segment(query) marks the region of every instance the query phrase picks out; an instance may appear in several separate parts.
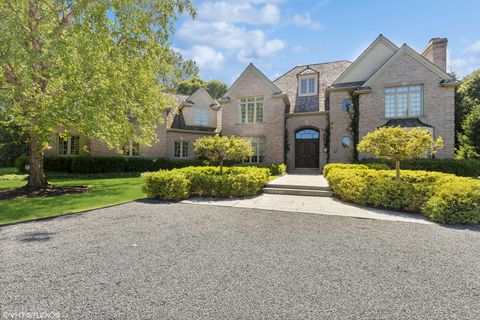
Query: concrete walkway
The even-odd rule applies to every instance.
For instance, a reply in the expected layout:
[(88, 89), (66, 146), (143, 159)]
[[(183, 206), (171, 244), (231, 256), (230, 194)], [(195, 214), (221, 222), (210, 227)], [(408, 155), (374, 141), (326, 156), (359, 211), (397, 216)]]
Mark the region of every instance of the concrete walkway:
[[(326, 197), (317, 197), (270, 194), (263, 194), (255, 197), (240, 199), (216, 199), (194, 198), (182, 201), (182, 203), (207, 205), (218, 206), (247, 208), (306, 213), (341, 216), (356, 218), (372, 219), (394, 221), (408, 222), (426, 224), (434, 224), (419, 214), (412, 214), (395, 211), (378, 209), (363, 207), (347, 203), (334, 198)], [(280, 180), (289, 176), (279, 178)]]
[(327, 181), (322, 175), (302, 174), (289, 174), (280, 177), (269, 182), (266, 186), (273, 185), (298, 186), (307, 187), (330, 187)]

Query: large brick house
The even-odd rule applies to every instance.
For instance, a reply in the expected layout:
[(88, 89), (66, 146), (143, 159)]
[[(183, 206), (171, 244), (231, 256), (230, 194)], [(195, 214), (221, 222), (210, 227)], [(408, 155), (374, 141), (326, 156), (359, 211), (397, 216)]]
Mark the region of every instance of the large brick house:
[[(302, 168), (320, 168), (328, 162), (353, 162), (354, 141), (381, 126), (421, 127), (430, 131), (434, 137), (443, 137), (444, 147), (436, 157), (452, 157), (454, 152), (454, 89), (459, 83), (446, 72), (447, 38), (433, 38), (420, 54), (405, 44), (399, 47), (381, 35), (352, 63), (344, 60), (295, 67), (274, 81), (270, 80), (251, 63), (220, 99), (214, 101), (203, 87), (190, 96), (175, 95), (179, 108), (173, 108), (164, 115), (165, 124), (157, 128), (158, 141), (150, 147), (141, 147), (128, 144), (119, 153), (92, 139), (72, 135), (66, 142), (58, 137), (49, 153), (61, 155), (79, 155), (86, 149), (90, 155), (113, 155), (178, 158), (194, 158), (193, 145), (196, 139), (202, 136), (216, 134), (241, 136), (251, 141), (256, 153), (245, 161), (252, 162), (287, 163), (289, 169)], [(353, 114), (358, 114), (358, 135), (351, 130)], [(80, 148), (81, 143), (88, 148)]]

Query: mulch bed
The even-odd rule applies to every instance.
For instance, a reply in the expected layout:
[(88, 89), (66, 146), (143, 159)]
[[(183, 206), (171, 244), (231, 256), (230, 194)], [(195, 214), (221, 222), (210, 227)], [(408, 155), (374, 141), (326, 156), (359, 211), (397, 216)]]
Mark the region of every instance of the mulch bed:
[(0, 200), (9, 200), (21, 198), (28, 198), (43, 197), (63, 195), (70, 194), (87, 192), (89, 188), (85, 186), (78, 186), (60, 187), (48, 186), (47, 188), (39, 189), (33, 191), (25, 188), (21, 188), (4, 191), (0, 191)]

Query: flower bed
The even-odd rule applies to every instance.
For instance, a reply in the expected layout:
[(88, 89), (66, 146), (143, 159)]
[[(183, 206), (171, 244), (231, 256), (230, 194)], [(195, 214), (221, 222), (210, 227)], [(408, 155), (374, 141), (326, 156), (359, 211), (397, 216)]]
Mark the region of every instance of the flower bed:
[(437, 222), (451, 224), (457, 223), (480, 224), (480, 181), (474, 179), (436, 172), (402, 170), (401, 180), (395, 180), (395, 170), (377, 170), (366, 168), (362, 165), (328, 164), (324, 169), (324, 175), (336, 196), (347, 201), (363, 205), (421, 213)]
[(146, 182), (144, 189), (148, 197), (170, 200), (178, 200), (185, 199), (192, 195), (207, 197), (241, 197), (254, 195), (260, 192), (262, 188), (269, 180), (270, 172), (268, 168), (244, 167), (226, 167), (221, 175), (218, 167), (189, 167), (167, 171), (162, 171), (145, 174)]

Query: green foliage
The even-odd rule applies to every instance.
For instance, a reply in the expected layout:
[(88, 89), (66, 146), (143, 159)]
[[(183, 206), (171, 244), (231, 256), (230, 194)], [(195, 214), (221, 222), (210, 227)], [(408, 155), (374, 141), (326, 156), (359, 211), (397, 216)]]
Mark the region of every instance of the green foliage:
[(145, 175), (146, 183), (143, 189), (149, 198), (157, 198), (176, 201), (188, 198), (191, 184), (184, 173), (177, 170), (173, 170), (169, 171), (161, 171)]
[(457, 133), (463, 133), (463, 128), (462, 128), (464, 120), (475, 106), (480, 106), (480, 70), (477, 70), (463, 78), (463, 82), (456, 91), (455, 100), (455, 129)]
[(285, 164), (278, 164), (264, 163), (260, 163), (256, 165), (244, 163), (240, 163), (235, 165), (235, 166), (240, 167), (252, 167), (265, 168), (269, 169), (271, 177), (272, 176), (280, 176), (285, 174), (287, 168)]
[(327, 177), (331, 169), (335, 168), (352, 169), (365, 169), (384, 170), (388, 170), (389, 168), (386, 164), (378, 163), (355, 164), (354, 164), (334, 163), (324, 165), (323, 172), (324, 177)]
[(2, 121), (0, 116), (0, 166), (13, 166), (15, 159), (22, 155), (26, 155), (28, 152), (28, 145), (27, 140), (21, 129), (17, 126), (7, 124)]
[(334, 165), (328, 168), (326, 177), (335, 195), (347, 201), (363, 205), (368, 205), (376, 207), (422, 213), (434, 221), (442, 223), (457, 223), (476, 224), (480, 223), (480, 181), (473, 179), (438, 172), (416, 171), (403, 170), (401, 180), (395, 180), (395, 170), (375, 170), (362, 168), (363, 165), (356, 165), (344, 166)]
[[(44, 166), (46, 171), (76, 173), (76, 174), (93, 173), (126, 172), (133, 172), (156, 171), (162, 169), (171, 169), (203, 164), (203, 160), (174, 159), (158, 158), (153, 159), (132, 157), (104, 157), (90, 156), (68, 157), (54, 156), (56, 157), (44, 157)], [(16, 167), (19, 172), (25, 172), (25, 167), (28, 163), (28, 157), (19, 157), (16, 161)]]
[(351, 134), (353, 142), (353, 161), (358, 160), (358, 153), (357, 146), (359, 142), (359, 124), (360, 116), (359, 99), (359, 95), (352, 92), (350, 92), (350, 96), (352, 103), (352, 107), (350, 111), (349, 109), (350, 122), (349, 126), (349, 130)]
[(81, 134), (103, 141), (110, 147), (120, 147), (128, 140), (147, 145), (157, 137), (155, 129), (162, 120), (162, 112), (172, 103), (171, 98), (161, 92), (167, 89), (158, 79), (169, 76), (174, 65), (169, 64), (172, 52), (168, 44), (173, 31), (173, 23), (183, 12), (195, 16), (195, 10), (190, 0), (165, 0), (161, 1), (131, 0), (61, 1), (51, 0), (39, 1), (5, 0), (0, 2), (0, 84), (2, 88), (1, 101), (6, 116), (29, 136), (32, 168), (29, 183), (29, 187), (42, 187), (46, 185), (41, 164), (43, 152), (49, 147), (51, 132), (61, 127), (67, 131), (76, 130)]
[[(219, 167), (187, 167), (185, 168), (146, 174), (147, 183), (144, 190), (151, 197), (169, 200), (175, 200), (184, 199), (191, 195), (207, 197), (240, 197), (249, 196), (257, 194), (268, 181), (269, 177), (269, 170), (265, 168), (245, 167), (227, 167), (221, 175)], [(167, 181), (172, 178), (172, 183)], [(173, 185), (178, 189), (172, 188)], [(183, 182), (188, 180), (188, 183)]]
[(234, 136), (222, 136), (218, 135), (212, 136), (207, 136), (196, 140), (194, 150), (195, 154), (200, 157), (204, 157), (214, 163), (220, 163), (220, 172), (222, 172), (223, 161), (245, 159), (253, 154), (253, 148), (249, 142), (241, 138)]
[(175, 92), (179, 82), (199, 77), (199, 69), (194, 60), (184, 60), (181, 54), (172, 50), (170, 53), (169, 65), (173, 67), (168, 68), (166, 72), (158, 76), (161, 82), (165, 87), (165, 90), (169, 92)]
[(177, 84), (176, 91), (178, 93), (189, 95), (193, 94), (197, 90), (201, 87), (204, 87), (214, 99), (222, 98), (227, 91), (227, 85), (222, 82), (217, 80), (213, 80), (206, 82), (197, 77), (182, 81)]
[(462, 124), (463, 133), (459, 134), (458, 138), (460, 146), (457, 150), (456, 154), (458, 158), (471, 159), (480, 159), (480, 104), (470, 107), (470, 113), (464, 117), (464, 120)]
[(444, 146), (441, 137), (434, 140), (429, 131), (416, 128), (408, 131), (400, 127), (382, 127), (367, 134), (357, 146), (358, 151), (372, 154), (378, 157), (394, 161), (396, 165), (396, 179), (400, 179), (400, 161), (426, 156), (434, 153)]
[(427, 201), (423, 209), (423, 213), (432, 220), (442, 223), (449, 224), (461, 223), (470, 224), (480, 224), (480, 189), (479, 182), (469, 179), (459, 179), (454, 181), (440, 185), (433, 196)]
[[(417, 159), (407, 160), (402, 162), (402, 168), (408, 170), (419, 170), (440, 172), (454, 174), (459, 176), (474, 177), (480, 177), (480, 160), (468, 159), (427, 159), (421, 158)], [(370, 158), (359, 160), (358, 164), (366, 164), (370, 166), (374, 164), (380, 164), (387, 167), (384, 169), (394, 169), (395, 165), (394, 162), (384, 159), (379, 159)]]

